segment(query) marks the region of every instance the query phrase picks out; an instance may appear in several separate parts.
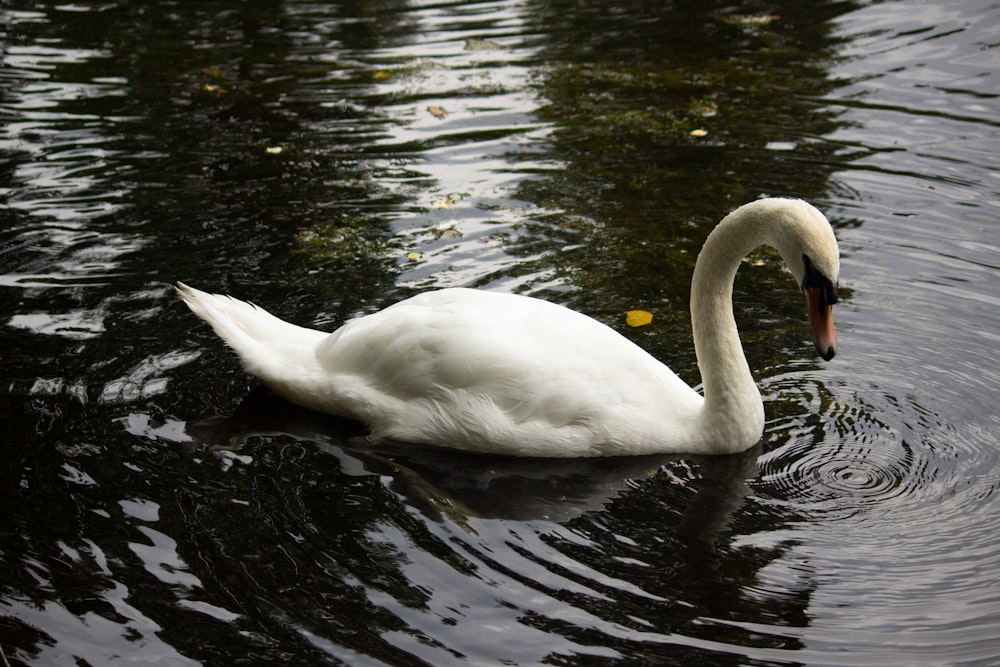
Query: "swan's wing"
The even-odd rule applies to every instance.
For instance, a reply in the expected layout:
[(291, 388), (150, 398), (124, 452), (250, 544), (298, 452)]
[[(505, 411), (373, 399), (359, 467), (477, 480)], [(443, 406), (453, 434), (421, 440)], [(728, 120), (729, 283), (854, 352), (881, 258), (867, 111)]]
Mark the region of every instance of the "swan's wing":
[(631, 419), (658, 419), (666, 411), (692, 412), (701, 406), (701, 397), (665, 366), (613, 330), (588, 317), (549, 302), (513, 295), (451, 288), (421, 295), (349, 323), (325, 339), (316, 350), (322, 366), (341, 388), (343, 401), (357, 404), (355, 414), (377, 427), (381, 420), (432, 419), (431, 412), (447, 414), (439, 418), (461, 422), (463, 412), (481, 428), (484, 421), (496, 420), (498, 429), (528, 423), (557, 427), (575, 423), (603, 424), (603, 428), (620, 428), (619, 421)]

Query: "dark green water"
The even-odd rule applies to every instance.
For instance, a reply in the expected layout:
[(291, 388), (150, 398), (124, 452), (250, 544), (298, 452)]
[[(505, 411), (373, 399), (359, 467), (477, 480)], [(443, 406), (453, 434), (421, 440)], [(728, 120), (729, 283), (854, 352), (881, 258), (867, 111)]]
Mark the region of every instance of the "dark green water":
[[(1000, 315), (998, 8), (986, 2), (567, 3), (563, 2), (384, 3), (174, 2), (49, 3), (11, 0), (0, 9), (0, 552), (0, 647), (11, 665), (201, 664), (434, 665), (991, 665), (1000, 661), (1000, 369), (996, 361)], [(768, 422), (762, 444), (739, 457), (540, 462), (480, 458), (439, 451), (373, 451), (358, 445), (359, 427), (298, 410), (255, 390), (230, 352), (174, 298), (174, 280), (247, 298), (296, 323), (328, 329), (423, 289), (457, 284), (532, 294), (572, 306), (620, 329), (697, 384), (687, 311), (689, 279), (701, 241), (727, 210), (763, 194), (804, 197), (834, 222), (843, 253), (839, 356), (827, 365), (813, 358), (799, 292), (771, 254), (750, 257), (736, 281), (736, 304), (745, 348), (764, 395)], [(654, 313), (652, 325), (628, 331), (622, 313), (638, 307)]]

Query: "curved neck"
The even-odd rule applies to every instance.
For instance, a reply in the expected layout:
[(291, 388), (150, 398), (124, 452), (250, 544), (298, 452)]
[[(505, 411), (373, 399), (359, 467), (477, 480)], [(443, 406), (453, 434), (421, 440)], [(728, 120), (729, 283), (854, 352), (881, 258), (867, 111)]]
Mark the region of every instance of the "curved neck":
[(762, 432), (764, 416), (760, 394), (748, 366), (733, 313), (732, 297), (734, 278), (743, 258), (756, 247), (768, 242), (767, 227), (757, 215), (748, 215), (745, 210), (737, 209), (723, 220), (708, 237), (698, 257), (692, 282), (691, 301), (692, 324), (696, 355), (701, 373), (705, 401), (701, 416), (701, 427), (723, 447), (731, 441), (735, 447), (749, 438), (756, 442)]

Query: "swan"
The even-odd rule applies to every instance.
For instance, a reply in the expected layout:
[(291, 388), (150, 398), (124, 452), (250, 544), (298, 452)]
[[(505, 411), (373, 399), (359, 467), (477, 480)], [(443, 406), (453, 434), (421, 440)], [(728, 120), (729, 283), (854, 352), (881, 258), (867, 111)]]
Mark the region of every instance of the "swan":
[(818, 209), (799, 199), (765, 198), (743, 205), (726, 216), (709, 235), (697, 259), (691, 287), (691, 315), (696, 356), (702, 376), (703, 396), (651, 355), (609, 327), (573, 310), (536, 298), (464, 288), (449, 288), (423, 293), (350, 321), (331, 334), (284, 322), (253, 304), (176, 283), (178, 294), (240, 356), (244, 368), (281, 397), (303, 407), (365, 422), (374, 438), (506, 455), (542, 457), (590, 457), (669, 453), (722, 454), (743, 451), (760, 441), (764, 425), (763, 403), (743, 351), (732, 309), (732, 283), (743, 258), (758, 245), (776, 248), (804, 293), (813, 341), (820, 357), (832, 359), (837, 345), (832, 313), (839, 276), (839, 251), (831, 225)]

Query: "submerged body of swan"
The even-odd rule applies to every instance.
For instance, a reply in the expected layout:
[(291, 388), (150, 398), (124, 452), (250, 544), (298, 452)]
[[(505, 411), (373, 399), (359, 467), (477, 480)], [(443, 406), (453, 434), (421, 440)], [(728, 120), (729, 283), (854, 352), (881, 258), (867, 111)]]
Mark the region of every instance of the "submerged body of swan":
[(744, 205), (727, 216), (708, 237), (697, 262), (692, 283), (692, 325), (705, 396), (700, 395), (655, 358), (604, 324), (564, 307), (531, 297), (458, 288), (429, 291), (348, 323), (331, 334), (289, 324), (248, 303), (178, 285), (180, 295), (240, 356), (245, 369), (282, 397), (301, 406), (363, 421), (375, 436), (400, 441), (519, 456), (618, 456), (669, 452), (728, 453), (745, 450), (761, 439), (764, 422), (763, 404), (742, 349), (732, 309), (732, 284), (742, 258), (759, 244), (776, 247), (805, 294), (814, 343), (821, 357), (831, 359), (837, 348), (832, 313), (839, 273), (839, 253), (831, 225), (817, 209), (803, 201), (771, 198)]

